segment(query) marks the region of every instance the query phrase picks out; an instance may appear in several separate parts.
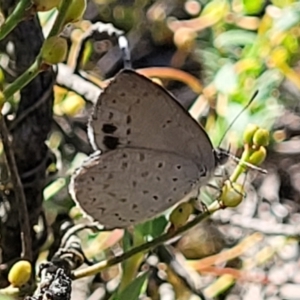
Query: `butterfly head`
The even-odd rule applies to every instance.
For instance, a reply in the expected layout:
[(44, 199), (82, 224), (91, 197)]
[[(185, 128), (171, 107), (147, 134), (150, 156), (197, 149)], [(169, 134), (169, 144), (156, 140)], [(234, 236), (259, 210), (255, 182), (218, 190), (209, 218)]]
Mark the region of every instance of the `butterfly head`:
[(216, 167), (220, 165), (224, 165), (228, 160), (228, 159), (231, 155), (230, 154), (230, 149), (227, 150), (220, 147), (216, 147), (218, 148), (214, 148), (213, 151), (215, 157), (215, 161)]

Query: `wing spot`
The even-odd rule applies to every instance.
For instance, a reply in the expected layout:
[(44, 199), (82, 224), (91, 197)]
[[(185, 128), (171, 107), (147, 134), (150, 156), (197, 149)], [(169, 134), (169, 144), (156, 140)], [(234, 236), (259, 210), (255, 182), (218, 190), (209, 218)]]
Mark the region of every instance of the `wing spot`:
[(119, 138), (111, 136), (105, 136), (104, 139), (103, 144), (104, 142), (104, 144), (108, 149), (112, 150), (116, 149), (119, 144)]
[(174, 178), (176, 177), (172, 178), (173, 182), (175, 182), (179, 179), (178, 178)]
[(130, 135), (131, 133), (131, 129), (129, 127), (126, 132), (127, 135)]
[(126, 198), (122, 198), (119, 200), (123, 203), (126, 203), (127, 201), (127, 199)]
[(115, 132), (117, 129), (117, 127), (115, 125), (111, 124), (103, 124), (102, 131), (107, 134), (111, 134)]
[(134, 219), (130, 219), (129, 221), (130, 223), (134, 223), (136, 221)]
[(116, 103), (116, 99), (113, 99), (112, 102), (113, 103), (115, 104)]
[(113, 114), (114, 113), (110, 112), (109, 113), (108, 119), (111, 120), (113, 118)]
[(116, 197), (116, 194), (115, 194), (111, 192), (110, 192), (107, 194), (113, 197)]
[(138, 104), (142, 101), (138, 98), (136, 102)]
[(150, 192), (146, 190), (145, 191), (144, 189), (143, 194), (148, 194)]
[(97, 202), (95, 201), (97, 200), (94, 196), (92, 200), (93, 202)]
[(125, 97), (127, 95), (123, 92), (121, 92), (120, 95), (121, 97)]
[(129, 114), (126, 119), (126, 123), (129, 124), (131, 123), (131, 117)]
[(153, 198), (153, 200), (157, 201), (158, 200), (158, 196), (156, 195), (155, 195), (151, 198)]
[(146, 177), (150, 174), (148, 173), (150, 172), (146, 171), (141, 173), (141, 177), (145, 178)]
[(103, 189), (107, 189), (110, 185), (108, 184), (104, 184), (103, 187)]
[(156, 177), (157, 181), (161, 181), (161, 178), (160, 177)]
[(142, 96), (145, 97), (147, 97), (148, 96), (148, 92), (144, 92)]
[(91, 180), (94, 181), (95, 181), (95, 180), (94, 176), (91, 176)]
[(143, 153), (139, 153), (139, 159), (141, 162), (145, 160), (145, 154)]
[(173, 189), (174, 193), (177, 189), (175, 186)]
[(122, 165), (122, 169), (126, 169), (128, 166), (128, 162), (123, 162)]
[(133, 187), (136, 187), (137, 183), (138, 182), (134, 181), (132, 183)]
[(120, 213), (118, 213), (113, 214), (117, 217), (121, 216), (118, 214)]
[(169, 203), (173, 202), (173, 200), (174, 199), (170, 198), (167, 200)]
[(123, 153), (122, 156), (123, 158), (127, 158), (128, 157), (126, 153)]
[(133, 210), (137, 208), (139, 206), (137, 204), (133, 204), (132, 207)]
[(179, 171), (182, 167), (181, 165), (177, 165), (176, 167)]
[(163, 162), (159, 162), (157, 165), (158, 168), (162, 168), (163, 166)]

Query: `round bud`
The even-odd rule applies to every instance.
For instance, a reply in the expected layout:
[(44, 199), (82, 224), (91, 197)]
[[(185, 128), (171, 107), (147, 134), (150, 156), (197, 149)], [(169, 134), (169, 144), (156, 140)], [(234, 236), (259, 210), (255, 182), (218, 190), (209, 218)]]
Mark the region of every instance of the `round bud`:
[(65, 23), (77, 22), (78, 21), (81, 19), (85, 11), (87, 3), (86, 4), (86, 0), (72, 0), (71, 4), (69, 6), (65, 16)]
[(266, 151), (265, 147), (261, 146), (260, 147), (260, 148), (254, 152), (253, 152), (249, 158), (248, 162), (254, 165), (260, 165), (265, 159), (267, 154)]
[(52, 9), (60, 5), (61, 0), (32, 0), (32, 2), (36, 11), (41, 12), (47, 11)]
[(170, 223), (176, 228), (183, 226), (188, 220), (193, 211), (193, 206), (191, 203), (187, 202), (182, 202), (184, 203), (180, 203), (172, 212), (169, 219)]
[(255, 133), (259, 128), (257, 125), (253, 124), (248, 124), (244, 132), (243, 136), (243, 140), (245, 144), (252, 145), (253, 141), (252, 142), (253, 138), (253, 137)]
[(226, 181), (223, 186), (222, 189), (222, 193), (220, 199), (219, 199), (225, 207), (235, 207), (239, 205), (242, 201), (244, 197), (244, 190), (243, 186), (238, 183), (234, 182)]
[(8, 279), (12, 286), (16, 287), (20, 287), (29, 281), (32, 271), (32, 267), (29, 261), (21, 260), (14, 264), (10, 270), (8, 275)]
[(55, 64), (57, 64), (65, 60), (67, 55), (68, 46), (67, 45), (67, 41), (63, 38), (58, 36), (54, 36), (45, 40), (44, 44), (43, 44), (41, 52), (42, 56), (43, 62), (50, 65)]
[(269, 131), (265, 129), (259, 128), (255, 133), (253, 137), (253, 144), (256, 146), (267, 146), (269, 143)]

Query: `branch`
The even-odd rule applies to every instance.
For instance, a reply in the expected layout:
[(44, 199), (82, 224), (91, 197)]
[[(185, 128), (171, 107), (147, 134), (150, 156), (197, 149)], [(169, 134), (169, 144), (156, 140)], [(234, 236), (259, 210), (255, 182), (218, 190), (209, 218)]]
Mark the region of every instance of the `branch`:
[(191, 228), (203, 220), (210, 215), (210, 210), (204, 213), (197, 216), (191, 221), (174, 231), (170, 231), (148, 242), (135, 247), (120, 255), (105, 261), (102, 261), (84, 269), (74, 271), (72, 275), (73, 275), (73, 279), (78, 279), (83, 277), (88, 276), (94, 275), (102, 271), (107, 268), (122, 262), (127, 259), (138, 253), (147, 251), (161, 244), (182, 233)]
[(14, 189), (15, 195), (17, 202), (19, 221), (20, 226), (21, 230), (22, 250), (22, 257), (32, 261), (32, 248), (31, 233), (28, 213), (25, 196), (23, 188), (22, 183), (19, 176), (14, 154), (12, 149), (8, 131), (4, 117), (0, 115), (0, 130), (2, 138), (3, 146), (6, 157), (7, 163)]

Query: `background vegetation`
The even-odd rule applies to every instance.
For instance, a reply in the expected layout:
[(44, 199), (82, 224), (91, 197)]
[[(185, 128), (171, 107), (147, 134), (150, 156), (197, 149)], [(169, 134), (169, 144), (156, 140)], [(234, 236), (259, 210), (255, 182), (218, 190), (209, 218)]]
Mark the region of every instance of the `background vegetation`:
[[(73, 281), (72, 299), (296, 299), (300, 293), (298, 264), (299, 260), (299, 142), (300, 124), (298, 103), (300, 84), (299, 67), (300, 1), (201, 0), (91, 0), (87, 2), (78, 0), (54, 1), (2, 1), (0, 19), (0, 103), (2, 110), (1, 120), (0, 195), (1, 236), (0, 245), (2, 252), (0, 283), (3, 294), (22, 298), (33, 294), (35, 277), (27, 283), (30, 266), (22, 263), (8, 280), (9, 269), (20, 259), (32, 262), (34, 276), (41, 261), (58, 261), (71, 272), (79, 266), (84, 270), (92, 260), (102, 272), (71, 273), (84, 278)], [(71, 243), (62, 244), (62, 238), (69, 228), (88, 223), (73, 203), (68, 193), (70, 175), (92, 151), (86, 133), (86, 124), (93, 105), (108, 79), (114, 76), (123, 66), (123, 54), (117, 42), (123, 34), (129, 42), (132, 65), (137, 71), (158, 81), (173, 93), (194, 118), (203, 124), (215, 146), (218, 146), (229, 124), (248, 103), (255, 90), (259, 91), (254, 101), (233, 124), (221, 145), (239, 156), (243, 151), (243, 133), (247, 125), (253, 123), (270, 131), (271, 140), (264, 166), (268, 171), (268, 176), (252, 170), (247, 177), (241, 177), (247, 196), (238, 208), (218, 211), (211, 218), (186, 231), (180, 238), (166, 244), (144, 249), (128, 259), (114, 260), (115, 255), (129, 251), (148, 241), (168, 234), (170, 226), (168, 218), (170, 212), (128, 231), (119, 230), (99, 233), (94, 226), (72, 236)], [(55, 270), (51, 273), (47, 284), (35, 294), (36, 299), (47, 291), (54, 297), (54, 284), (58, 286), (61, 293), (53, 299), (70, 299), (70, 273), (62, 275)], [(218, 189), (204, 189), (201, 202), (209, 203), (218, 197)], [(71, 16), (67, 8), (75, 3), (76, 7)], [(220, 187), (224, 182), (217, 177), (213, 183)], [(234, 164), (228, 166), (227, 172), (232, 175)], [(71, 259), (62, 250), (62, 245), (70, 252)]]

